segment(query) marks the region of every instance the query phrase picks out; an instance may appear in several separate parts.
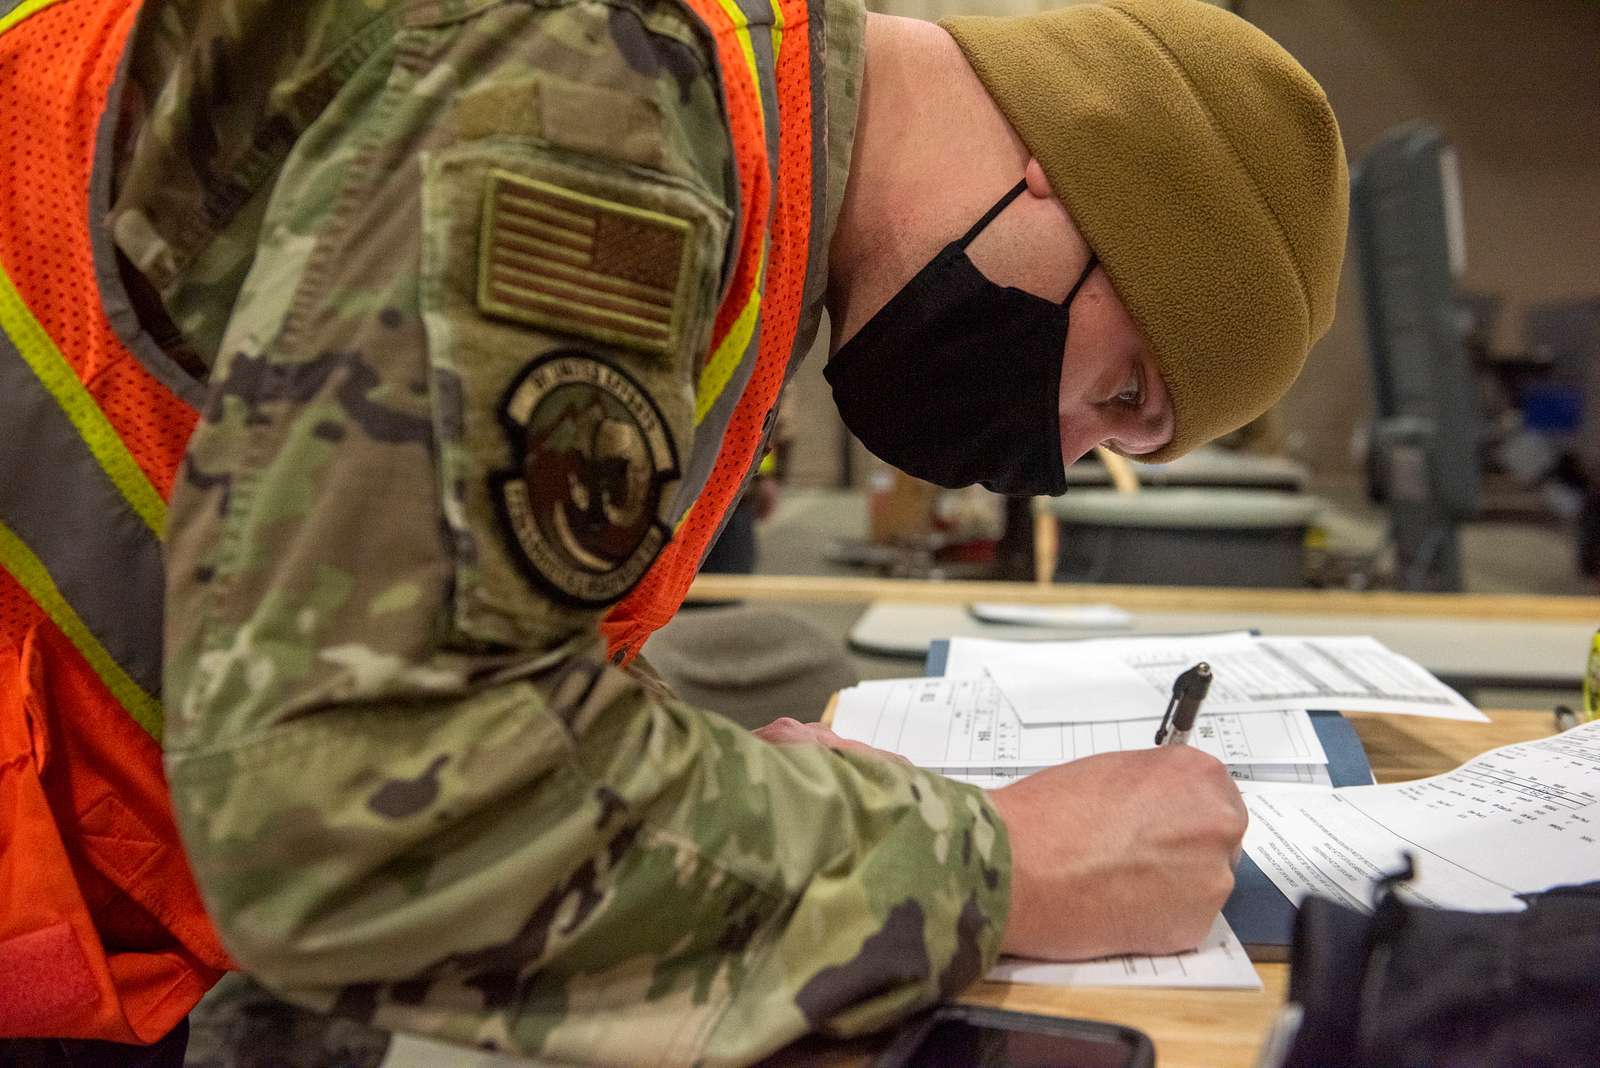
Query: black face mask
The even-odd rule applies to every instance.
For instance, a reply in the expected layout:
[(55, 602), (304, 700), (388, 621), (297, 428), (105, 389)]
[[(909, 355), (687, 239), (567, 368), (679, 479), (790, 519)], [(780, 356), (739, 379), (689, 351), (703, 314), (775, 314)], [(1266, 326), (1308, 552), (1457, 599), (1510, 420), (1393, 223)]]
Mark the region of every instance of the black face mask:
[(835, 353), (824, 371), (844, 423), (877, 457), (918, 478), (952, 490), (978, 482), (993, 492), (1015, 496), (1060, 495), (1066, 490), (1058, 417), (1058, 394), (1070, 303), (1096, 264), (1094, 255), (1061, 304), (986, 279), (965, 254), (969, 243), (1027, 187), (1024, 180), (1004, 196), (959, 240), (947, 246)]

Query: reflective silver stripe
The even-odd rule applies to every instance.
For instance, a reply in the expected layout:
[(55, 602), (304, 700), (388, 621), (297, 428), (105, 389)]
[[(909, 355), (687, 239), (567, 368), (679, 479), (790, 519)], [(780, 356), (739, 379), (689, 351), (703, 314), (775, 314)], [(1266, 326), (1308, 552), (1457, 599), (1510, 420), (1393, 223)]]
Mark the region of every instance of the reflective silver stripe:
[[(811, 195), (812, 212), (807, 274), (802, 297), (802, 320), (823, 297), (827, 278), (827, 245), (831, 237), (828, 221), (828, 174), (831, 150), (826, 79), (827, 61), (825, 12), (828, 0), (811, 0), (808, 4), (808, 46), (810, 54), (812, 166)], [(791, 377), (809, 348), (813, 338), (797, 335), (797, 348), (792, 357), (786, 379)]]
[(690, 455), (684, 466), (684, 473), (670, 521), (674, 527), (700, 495), (720, 453), (726, 431), (756, 365), (761, 342), (760, 312), (758, 308), (756, 328), (731, 376), (704, 419), (695, 429)]
[[(750, 28), (750, 41), (756, 69), (759, 73), (758, 88), (760, 105), (765, 119), (764, 127), (772, 178), (772, 203), (777, 203), (777, 178), (780, 154), (779, 134), (784, 116), (780, 113), (776, 82), (776, 58), (773, 46), (772, 29), (774, 22), (772, 0), (736, 0), (737, 7), (746, 14)], [(786, 29), (783, 36), (790, 41), (788, 47), (806, 47), (797, 32), (791, 40)]]
[(7, 334), (0, 333), (0, 473), (0, 518), (43, 564), (53, 582), (92, 634), (135, 684), (153, 697), (160, 695), (162, 613), (164, 577), (161, 543), (108, 476), (64, 412), (36, 376)]

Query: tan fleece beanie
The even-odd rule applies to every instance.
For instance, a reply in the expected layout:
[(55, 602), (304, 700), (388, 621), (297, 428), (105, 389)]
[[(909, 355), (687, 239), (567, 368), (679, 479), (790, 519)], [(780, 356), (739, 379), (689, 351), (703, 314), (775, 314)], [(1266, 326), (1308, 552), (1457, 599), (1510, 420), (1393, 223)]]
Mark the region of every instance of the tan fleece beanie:
[(1153, 349), (1174, 404), (1176, 427), (1171, 444), (1143, 460), (1168, 461), (1253, 419), (1277, 401), (1297, 377), (1312, 343), (1326, 332), (1332, 319), (1348, 216), (1348, 175), (1339, 129), (1320, 86), (1281, 47), (1241, 18), (1198, 0), (1108, 0), (1024, 17), (956, 17), (939, 23), (953, 36), (987, 90), (1043, 170)]

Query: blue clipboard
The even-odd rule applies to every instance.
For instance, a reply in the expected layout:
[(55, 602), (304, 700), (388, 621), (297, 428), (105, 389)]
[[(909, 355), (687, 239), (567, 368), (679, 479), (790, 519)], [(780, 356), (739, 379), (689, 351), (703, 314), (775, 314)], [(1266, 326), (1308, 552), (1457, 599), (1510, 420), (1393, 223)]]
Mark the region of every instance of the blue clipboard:
[[(1221, 910), (1253, 961), (1279, 961), (1288, 959), (1295, 913), (1294, 906), (1248, 856), (1243, 856), (1235, 874), (1235, 889)], [(1353, 725), (1337, 711), (1310, 711), (1311, 722), (1328, 756), (1328, 773), (1334, 786), (1368, 785), (1374, 782), (1369, 761)], [(937, 640), (931, 644), (924, 668), (928, 676), (943, 676), (948, 661), (949, 641)]]

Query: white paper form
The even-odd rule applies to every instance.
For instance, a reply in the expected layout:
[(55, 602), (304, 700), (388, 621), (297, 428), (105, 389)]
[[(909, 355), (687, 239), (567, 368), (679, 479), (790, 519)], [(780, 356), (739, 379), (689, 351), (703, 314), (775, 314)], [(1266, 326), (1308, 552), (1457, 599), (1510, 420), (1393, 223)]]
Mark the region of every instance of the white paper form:
[[(1028, 735), (1042, 728), (1024, 728), (991, 680), (982, 677), (971, 679), (936, 678), (884, 680), (864, 683), (841, 692), (831, 724), (836, 733), (899, 753), (921, 765), (923, 755), (959, 744), (970, 753), (989, 753), (986, 764), (942, 772), (987, 788), (1000, 787), (1041, 767), (995, 767), (994, 753), (1021, 754)], [(1231, 929), (1219, 914), (1205, 942), (1193, 952), (1166, 956), (1133, 955), (1066, 964), (1006, 958), (988, 976), (996, 980), (1071, 986), (1113, 986), (1259, 988), (1260, 980)], [(1048, 764), (1117, 749), (1127, 735), (1134, 748), (1151, 747), (1155, 722), (1134, 724), (1092, 724), (1083, 741), (1083, 751), (1073, 750)], [(1229, 770), (1247, 777), (1284, 772), (1286, 766), (1259, 764)], [(1291, 765), (1286, 770), (1294, 777), (1315, 768), (1326, 782), (1326, 767)], [(1071, 734), (1054, 725), (1041, 729), (1077, 743)]]
[[(831, 724), (836, 734), (901, 754), (921, 767), (980, 773), (988, 769), (1013, 768), (1036, 769), (1099, 753), (1152, 748), (1159, 719), (1071, 724), (1024, 725), (994, 681), (983, 677), (880, 680), (864, 683), (842, 692)], [(1202, 713), (1189, 743), (1231, 765), (1326, 765), (1327, 757), (1308, 715), (1302, 710), (1250, 714)]]
[(1244, 841), (1246, 852), (1296, 905), (1313, 891), (1358, 908), (1369, 908), (1374, 880), (1401, 867), (1403, 852), (1411, 852), (1417, 860), (1417, 876), (1402, 892), (1431, 906), (1482, 910), (1518, 909), (1516, 894), (1600, 879), (1600, 724), (1579, 726), (1555, 737), (1491, 751), (1446, 774), (1411, 782), (1314, 792), (1272, 793), (1245, 797), (1252, 817)]
[(1210, 663), (1215, 677), (1202, 714), (1304, 708), (1407, 714), (1486, 722), (1483, 714), (1421, 666), (1369, 637), (1253, 637), (1245, 633), (1164, 638), (1124, 638), (1060, 642), (1015, 642), (962, 638), (951, 639), (946, 671), (951, 676), (988, 673), (1010, 699), (1023, 723), (1111, 721), (1158, 716), (1164, 711), (1175, 677), (1202, 659)]
[(990, 980), (1065, 986), (1140, 986), (1259, 989), (1262, 983), (1247, 954), (1224, 918), (1219, 914), (1201, 947), (1181, 954), (1158, 956), (1128, 955), (1074, 963), (1043, 962), (1009, 957), (1003, 959), (986, 975)]
[(1327, 766), (1323, 764), (1263, 764), (1249, 765), (1229, 764), (1228, 771), (1242, 793), (1287, 787), (1331, 788), (1333, 784)]
[[(1227, 770), (1242, 793), (1292, 789), (1315, 790), (1332, 786), (1331, 778), (1325, 765), (1230, 765)], [(947, 777), (986, 789), (998, 789), (1026, 776), (1044, 770), (1046, 766), (1005, 768), (975, 768), (969, 767), (936, 769)]]

